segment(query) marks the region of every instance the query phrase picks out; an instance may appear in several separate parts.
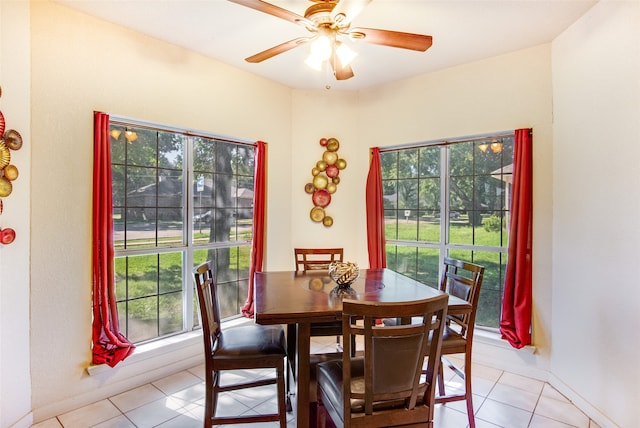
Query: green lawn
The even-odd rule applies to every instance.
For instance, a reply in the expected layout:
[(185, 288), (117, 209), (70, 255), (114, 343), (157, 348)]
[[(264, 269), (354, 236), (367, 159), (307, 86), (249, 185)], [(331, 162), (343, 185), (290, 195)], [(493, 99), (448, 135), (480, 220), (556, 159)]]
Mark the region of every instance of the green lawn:
[[(456, 250), (450, 250), (449, 257), (472, 261), (485, 267), (484, 275), (476, 321), (478, 325), (496, 328), (499, 326), (499, 317), (506, 259), (506, 254), (497, 252), (480, 251)], [(411, 246), (405, 246), (387, 245), (387, 261), (388, 267), (432, 286), (438, 286), (439, 255), (438, 249), (424, 248), (418, 248)], [(499, 245), (502, 239), (498, 230), (490, 232), (480, 226), (473, 227), (465, 221), (451, 222), (450, 233), (451, 243), (494, 247)], [(416, 232), (420, 230), (420, 236), (429, 236), (432, 242), (437, 243), (440, 235), (440, 223), (434, 222), (399, 221), (396, 225), (395, 221), (386, 225), (386, 231), (387, 237), (397, 234), (399, 240), (416, 240)]]

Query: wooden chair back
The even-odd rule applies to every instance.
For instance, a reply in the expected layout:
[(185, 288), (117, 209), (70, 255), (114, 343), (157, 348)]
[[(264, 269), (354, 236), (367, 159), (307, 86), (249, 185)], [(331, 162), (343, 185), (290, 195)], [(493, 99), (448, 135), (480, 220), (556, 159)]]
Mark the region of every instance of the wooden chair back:
[[(476, 428), (473, 404), (472, 383), (472, 356), (473, 336), (480, 292), (485, 267), (472, 263), (445, 257), (443, 274), (441, 280), (440, 289), (447, 292), (451, 295), (467, 300), (471, 305), (471, 311), (463, 315), (448, 315), (442, 346), (442, 363), (439, 369), (438, 378), (439, 393), (436, 399), (437, 404), (464, 400), (466, 404), (469, 424), (469, 428)], [(445, 364), (458, 376), (464, 380), (464, 392), (456, 391), (452, 394), (446, 395), (443, 367)], [(464, 365), (462, 369), (445, 357), (450, 354), (464, 354)]]
[(297, 272), (305, 272), (309, 270), (327, 270), (331, 262), (337, 261), (342, 262), (343, 260), (343, 248), (294, 248), (295, 264)]
[[(329, 415), (336, 425), (348, 427), (393, 426), (412, 424), (427, 424), (433, 420), (435, 387), (435, 380), (440, 362), (441, 343), (448, 302), (448, 294), (420, 301), (386, 303), (357, 301), (347, 299), (343, 300), (343, 331), (345, 347), (341, 361), (318, 364), (319, 425), (324, 425), (324, 416)], [(351, 352), (351, 336), (357, 336), (364, 341), (364, 357), (354, 357)], [(384, 318), (394, 318), (413, 321), (407, 324), (391, 326), (381, 326), (375, 321)], [(337, 385), (342, 385), (343, 391), (330, 391)], [(425, 358), (427, 366), (423, 373)], [(336, 393), (340, 400), (336, 400)]]
[[(212, 269), (211, 262), (206, 262), (194, 268), (194, 276), (201, 318), (204, 340), (203, 339), (205, 355), (212, 355), (221, 330), (221, 320), (216, 287)], [(211, 360), (207, 357), (205, 360), (207, 371), (210, 371)]]
[(459, 326), (461, 335), (465, 338), (473, 334), (474, 327), (481, 286), (483, 279), (485, 267), (476, 264), (451, 258), (444, 258), (444, 268), (439, 289), (454, 296), (468, 301), (472, 307), (472, 311), (463, 315), (448, 315), (448, 323), (453, 322)]
[[(210, 428), (217, 425), (240, 424), (275, 421), (279, 422), (280, 428), (286, 428), (286, 414), (287, 400), (285, 388), (285, 360), (287, 356), (285, 334), (281, 325), (264, 325), (250, 324), (222, 330), (217, 289), (211, 264), (209, 260), (193, 269), (202, 325), (205, 362), (205, 395), (204, 428)], [(277, 412), (259, 414), (255, 413), (234, 415), (230, 414), (216, 416), (219, 394), (225, 392), (271, 385), (277, 385)], [(227, 382), (220, 384), (221, 372), (227, 370), (264, 369), (267, 368), (274, 369), (275, 377), (264, 376), (253, 379), (242, 379), (236, 382)]]

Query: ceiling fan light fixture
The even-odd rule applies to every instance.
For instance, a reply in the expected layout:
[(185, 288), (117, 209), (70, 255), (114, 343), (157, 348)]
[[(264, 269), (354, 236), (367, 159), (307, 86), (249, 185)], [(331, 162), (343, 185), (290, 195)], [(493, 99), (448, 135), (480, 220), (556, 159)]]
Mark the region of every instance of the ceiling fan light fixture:
[(317, 71), (322, 71), (322, 67), (324, 61), (312, 53), (306, 58), (305, 62), (309, 67)]
[(337, 46), (336, 53), (340, 62), (343, 67), (349, 65), (358, 54), (354, 51), (347, 45), (341, 42), (336, 42)]
[(319, 61), (325, 61), (331, 57), (332, 49), (331, 43), (328, 37), (324, 34), (319, 36), (316, 40), (312, 42), (310, 49), (311, 55), (316, 57)]

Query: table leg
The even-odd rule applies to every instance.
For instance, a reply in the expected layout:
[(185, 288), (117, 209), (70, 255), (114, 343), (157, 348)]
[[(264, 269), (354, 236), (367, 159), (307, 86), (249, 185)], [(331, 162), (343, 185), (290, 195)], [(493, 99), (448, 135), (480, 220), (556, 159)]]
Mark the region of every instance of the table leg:
[(310, 426), (310, 401), (309, 393), (310, 373), (310, 323), (303, 322), (298, 324), (297, 329), (297, 420), (297, 427), (302, 428), (306, 428)]

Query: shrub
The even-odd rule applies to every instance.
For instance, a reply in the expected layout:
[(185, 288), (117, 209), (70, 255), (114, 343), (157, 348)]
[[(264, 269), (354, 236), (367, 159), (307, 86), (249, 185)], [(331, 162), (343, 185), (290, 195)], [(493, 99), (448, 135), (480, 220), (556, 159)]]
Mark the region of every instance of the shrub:
[(484, 229), (488, 232), (496, 232), (500, 231), (501, 227), (501, 218), (495, 215), (491, 215), (491, 216), (484, 218), (482, 222)]

